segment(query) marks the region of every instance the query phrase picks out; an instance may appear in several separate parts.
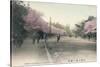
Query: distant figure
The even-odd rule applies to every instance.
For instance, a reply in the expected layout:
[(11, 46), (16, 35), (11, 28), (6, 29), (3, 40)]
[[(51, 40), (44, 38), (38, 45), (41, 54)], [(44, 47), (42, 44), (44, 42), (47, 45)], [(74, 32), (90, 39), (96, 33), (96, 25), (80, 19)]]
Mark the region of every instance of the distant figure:
[(47, 35), (48, 37), (47, 33), (44, 33), (44, 37), (43, 35), (45, 42), (46, 44), (47, 42)]
[(60, 34), (58, 34), (57, 37), (57, 42), (59, 42), (60, 38)]
[(21, 34), (13, 34), (12, 43), (17, 47), (21, 47), (23, 43), (23, 38)]
[(36, 31), (34, 31), (32, 35), (33, 43), (34, 45), (35, 41), (36, 39), (38, 44), (40, 39), (38, 32)]

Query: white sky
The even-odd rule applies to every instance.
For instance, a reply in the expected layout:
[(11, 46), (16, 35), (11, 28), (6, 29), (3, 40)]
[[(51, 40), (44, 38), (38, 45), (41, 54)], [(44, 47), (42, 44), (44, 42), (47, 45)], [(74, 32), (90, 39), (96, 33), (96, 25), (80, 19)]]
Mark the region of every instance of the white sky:
[(87, 19), (89, 15), (90, 16), (96, 16), (96, 11), (97, 13), (96, 8), (96, 6), (90, 5), (81, 5), (67, 4), (63, 4), (59, 3), (61, 4), (57, 3), (48, 3), (38, 2), (34, 2), (30, 1), (30, 7), (42, 13), (43, 13), (43, 17), (48, 23), (49, 21), (50, 16), (52, 20), (52, 22), (57, 22), (63, 25), (67, 25), (66, 24), (70, 26), (71, 29), (73, 29), (75, 24), (81, 22), (83, 20)]

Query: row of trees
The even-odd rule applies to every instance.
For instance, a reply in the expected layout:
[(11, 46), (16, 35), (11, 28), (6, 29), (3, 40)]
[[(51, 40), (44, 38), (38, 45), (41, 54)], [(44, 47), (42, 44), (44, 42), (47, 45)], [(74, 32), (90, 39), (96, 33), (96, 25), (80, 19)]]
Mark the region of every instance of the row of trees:
[[(91, 31), (85, 34), (86, 30), (85, 32), (84, 27), (85, 27), (87, 22), (90, 21), (94, 20), (97, 18), (93, 16), (89, 16), (88, 19), (81, 22), (79, 23), (81, 24), (75, 24), (76, 28), (73, 30), (71, 31), (73, 32), (75, 37), (79, 37), (77, 36), (84, 38), (92, 39), (96, 40), (96, 32), (96, 28), (95, 30), (94, 28), (95, 32), (93, 32)], [(90, 22), (90, 24), (94, 25), (93, 24), (95, 23)], [(88, 27), (87, 32), (89, 28), (90, 27)], [(95, 22), (96, 22), (97, 21), (95, 21)]]
[(14, 45), (18, 47), (20, 47), (22, 44), (25, 38), (28, 36), (32, 37), (32, 34), (36, 32), (37, 31), (33, 29), (36, 28), (34, 27), (39, 28), (35, 26), (37, 26), (41, 23), (39, 22), (43, 22), (45, 21), (41, 18), (42, 14), (42, 13), (39, 12), (30, 8), (29, 6), (29, 2), (28, 4), (26, 4), (22, 1), (18, 0), (13, 0), (11, 1), (10, 2), (10, 15), (11, 13), (10, 17), (11, 15), (10, 21), (11, 19), (11, 43), (12, 41)]
[[(84, 20), (77, 24), (75, 24), (75, 28), (71, 30), (69, 25), (66, 25), (64, 28), (65, 32), (66, 30), (67, 36), (72, 37), (79, 37), (83, 38), (96, 40), (96, 32), (97, 34), (96, 29), (96, 17), (92, 16), (89, 16), (88, 19)], [(92, 29), (93, 29), (93, 30), (92, 31)]]
[(11, 16), (10, 14), (11, 19), (10, 17), (11, 23), (11, 35), (12, 39), (11, 37), (11, 43), (13, 41), (14, 44), (19, 44), (16, 46), (22, 46), (20, 45), (24, 42), (23, 41), (26, 36), (27, 31), (24, 29), (24, 25), (25, 23), (23, 19), (23, 16), (27, 15), (27, 9), (24, 3), (22, 2), (24, 1), (15, 1), (17, 0), (13, 1), (14, 0), (10, 1), (10, 12)]
[[(35, 28), (40, 30), (41, 29), (43, 28), (43, 31), (47, 31), (47, 25), (43, 19), (42, 20), (41, 16), (44, 15), (39, 12), (30, 8), (28, 3), (28, 5), (25, 5), (23, 1), (19, 1), (15, 0), (16, 1), (11, 1), (10, 5), (11, 9), (10, 11), (11, 11), (10, 15), (11, 13), (11, 28), (12, 26), (11, 31), (11, 37), (13, 38), (11, 38), (13, 42), (16, 46), (21, 46), (21, 44), (22, 44), (24, 39), (26, 39), (24, 38), (28, 36), (33, 37), (31, 35), (38, 30), (35, 30)], [(50, 25), (52, 25), (57, 28), (64, 29), (64, 28), (61, 24), (57, 23), (53, 23)]]

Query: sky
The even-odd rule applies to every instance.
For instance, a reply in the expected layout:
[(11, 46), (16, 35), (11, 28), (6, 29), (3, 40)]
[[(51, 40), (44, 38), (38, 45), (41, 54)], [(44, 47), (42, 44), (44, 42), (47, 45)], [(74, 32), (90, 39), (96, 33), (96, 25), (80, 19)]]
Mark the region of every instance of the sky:
[(34, 2), (30, 1), (29, 3), (31, 8), (36, 10), (42, 13), (44, 15), (42, 16), (45, 21), (49, 22), (50, 20), (50, 16), (51, 18), (52, 23), (55, 22), (59, 23), (63, 25), (67, 25), (71, 27), (69, 28), (73, 29), (75, 26), (75, 24), (80, 23), (82, 21), (87, 19), (89, 15), (90, 16), (95, 16), (96, 17), (97, 10), (96, 12), (97, 9), (95, 5), (81, 5), (69, 4), (55, 3), (48, 3), (44, 2), (46, 3), (42, 2)]

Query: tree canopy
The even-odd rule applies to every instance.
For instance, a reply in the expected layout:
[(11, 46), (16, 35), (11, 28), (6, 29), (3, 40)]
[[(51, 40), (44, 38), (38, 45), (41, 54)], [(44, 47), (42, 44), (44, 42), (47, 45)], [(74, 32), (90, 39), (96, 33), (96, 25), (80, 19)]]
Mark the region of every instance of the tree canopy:
[(20, 41), (21, 43), (26, 36), (26, 32), (27, 32), (24, 28), (24, 23), (25, 23), (23, 19), (23, 16), (27, 15), (27, 9), (23, 1), (19, 1), (13, 0), (14, 1), (10, 1), (10, 12), (11, 20), (10, 18), (11, 22), (11, 35), (16, 42), (18, 43)]

